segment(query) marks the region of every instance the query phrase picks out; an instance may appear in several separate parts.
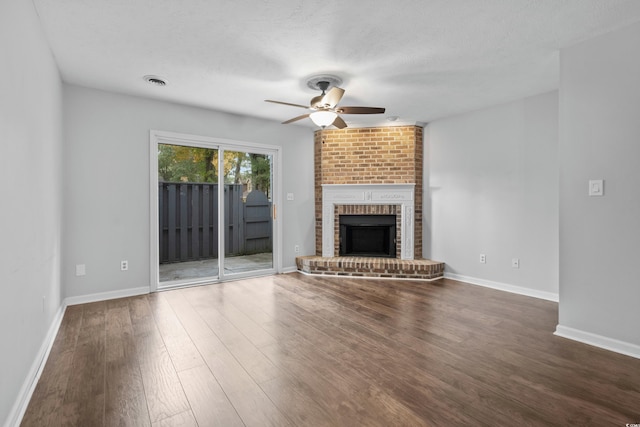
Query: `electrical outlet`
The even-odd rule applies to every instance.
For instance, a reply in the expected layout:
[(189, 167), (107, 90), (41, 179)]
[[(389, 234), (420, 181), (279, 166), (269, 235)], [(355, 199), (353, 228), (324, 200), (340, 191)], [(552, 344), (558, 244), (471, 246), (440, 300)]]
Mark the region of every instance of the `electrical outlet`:
[(603, 196), (604, 194), (604, 180), (600, 179), (598, 180), (589, 180), (589, 196)]
[(294, 247), (294, 251), (295, 253), (299, 253), (300, 251), (300, 247), (299, 245), (295, 245)]
[(121, 271), (127, 271), (128, 269), (128, 261), (126, 260), (122, 260), (121, 263)]
[(77, 265), (76, 266), (76, 276), (85, 276), (86, 274), (86, 268), (85, 264), (79, 264)]
[(484, 254), (480, 254), (479, 258), (479, 262), (483, 264), (487, 263), (486, 262), (486, 255)]
[(519, 268), (519, 259), (517, 258), (513, 258), (512, 261), (512, 268), (517, 268), (515, 269)]

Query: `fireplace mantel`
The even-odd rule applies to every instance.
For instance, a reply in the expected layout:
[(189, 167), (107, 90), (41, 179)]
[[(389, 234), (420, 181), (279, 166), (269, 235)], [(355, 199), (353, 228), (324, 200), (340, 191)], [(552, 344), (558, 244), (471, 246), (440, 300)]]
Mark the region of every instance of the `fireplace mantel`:
[(414, 260), (414, 192), (415, 184), (322, 184), (322, 257), (335, 257), (335, 236), (334, 231), (335, 205), (386, 205), (395, 204), (401, 206), (401, 260)]

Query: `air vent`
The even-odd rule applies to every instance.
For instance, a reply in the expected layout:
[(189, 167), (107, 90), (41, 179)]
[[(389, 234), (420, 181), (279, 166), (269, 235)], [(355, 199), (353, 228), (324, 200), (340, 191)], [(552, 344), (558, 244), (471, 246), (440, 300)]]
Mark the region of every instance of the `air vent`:
[(158, 86), (165, 86), (167, 85), (167, 81), (161, 77), (153, 75), (146, 75), (145, 77), (144, 75), (144, 80), (151, 84)]

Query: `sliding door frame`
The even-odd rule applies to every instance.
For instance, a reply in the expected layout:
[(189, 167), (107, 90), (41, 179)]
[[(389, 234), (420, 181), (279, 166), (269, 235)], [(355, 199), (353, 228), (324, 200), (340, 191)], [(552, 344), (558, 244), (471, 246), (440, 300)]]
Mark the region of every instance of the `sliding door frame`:
[[(282, 156), (281, 147), (277, 146), (250, 142), (180, 133), (156, 130), (150, 130), (150, 139), (149, 164), (150, 168), (149, 197), (150, 269), (150, 292), (172, 288), (219, 282), (264, 274), (282, 273), (282, 240), (283, 232), (277, 212), (281, 205), (282, 191)], [(224, 215), (222, 208), (223, 191), (218, 191), (218, 249), (219, 277), (215, 280), (209, 278), (180, 283), (161, 286), (159, 280), (159, 244), (158, 179), (158, 144), (180, 145), (210, 149), (220, 150), (219, 161), (217, 168), (218, 172), (223, 158), (222, 151), (241, 151), (272, 156), (272, 197), (273, 207), (272, 211), (273, 223), (273, 269), (263, 270), (255, 272), (239, 273), (227, 276), (223, 273), (224, 263), (224, 241), (222, 233), (224, 233)], [(218, 181), (224, 185), (224, 177), (219, 177)]]

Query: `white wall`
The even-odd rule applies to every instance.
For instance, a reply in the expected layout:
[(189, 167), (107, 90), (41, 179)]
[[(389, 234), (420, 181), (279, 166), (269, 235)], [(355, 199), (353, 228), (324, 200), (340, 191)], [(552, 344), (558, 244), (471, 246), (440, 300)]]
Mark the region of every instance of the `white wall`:
[[(561, 52), (560, 120), (560, 294), (559, 329), (566, 335), (594, 334), (599, 337), (582, 336), (582, 340), (594, 339), (607, 346), (606, 338), (634, 345), (636, 357), (640, 357), (640, 276), (638, 268), (640, 257), (640, 66), (640, 23), (566, 49)], [(588, 197), (588, 179), (605, 179), (604, 197)]]
[(1, 0), (0, 5), (0, 134), (2, 138), (0, 160), (0, 283), (2, 290), (0, 306), (0, 426), (15, 421), (20, 402), (15, 401), (30, 385), (25, 380), (37, 365), (43, 350), (42, 346), (60, 307), (61, 290), (59, 265), (60, 261), (61, 181), (60, 175), (61, 145), (61, 84), (58, 71), (41, 30), (32, 2), (21, 0)]
[[(283, 193), (294, 192), (295, 201), (283, 201), (284, 206), (279, 210), (284, 230), (283, 268), (295, 267), (294, 245), (301, 245), (301, 254), (314, 254), (313, 130), (298, 126), (286, 126), (276, 123), (185, 106), (68, 85), (64, 85), (65, 171), (64, 176), (65, 198), (63, 281), (65, 285), (65, 297), (75, 297), (145, 287), (150, 285), (149, 270), (149, 129), (159, 130), (283, 146)], [(86, 264), (86, 276), (75, 277), (75, 264)], [(129, 261), (129, 272), (120, 272), (119, 262), (125, 259)]]
[[(446, 262), (446, 274), (450, 277), (549, 299), (558, 299), (558, 169), (557, 150), (558, 128), (558, 92), (552, 92), (510, 103), (432, 122), (426, 128), (427, 136), (425, 140), (429, 191), (425, 207), (426, 228), (425, 257)], [(511, 265), (512, 258), (520, 258), (520, 269), (514, 269)], [(486, 255), (486, 264), (481, 264), (478, 257), (482, 253)]]

